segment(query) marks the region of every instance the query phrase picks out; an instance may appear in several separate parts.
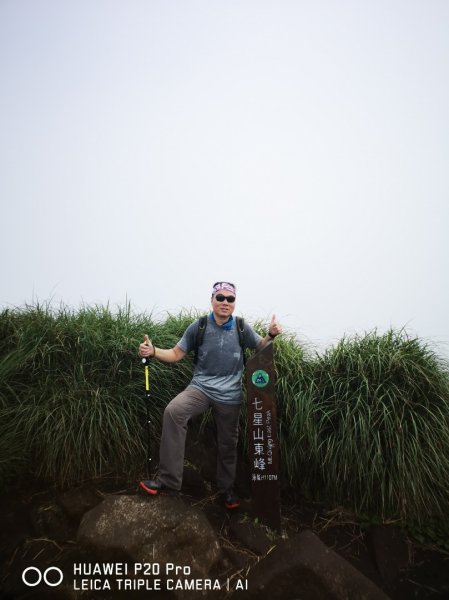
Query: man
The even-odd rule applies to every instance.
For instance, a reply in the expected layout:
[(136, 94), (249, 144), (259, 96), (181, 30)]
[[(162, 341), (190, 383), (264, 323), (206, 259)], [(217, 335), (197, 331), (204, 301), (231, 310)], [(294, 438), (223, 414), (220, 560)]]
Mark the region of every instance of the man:
[[(141, 481), (139, 486), (149, 494), (177, 495), (181, 487), (182, 480), (187, 423), (190, 418), (204, 412), (211, 406), (214, 414), (217, 430), (217, 486), (227, 508), (237, 508), (240, 503), (233, 490), (236, 469), (239, 414), (242, 394), (241, 379), (243, 368), (243, 353), (235, 320), (232, 315), (235, 309), (236, 289), (234, 284), (227, 282), (218, 282), (213, 285), (211, 301), (212, 310), (208, 317), (193, 376), (189, 386), (168, 404), (164, 412), (160, 451), (159, 474), (157, 479)], [(146, 335), (144, 343), (139, 346), (139, 354), (143, 357), (153, 357), (167, 363), (180, 361), (187, 353), (194, 350), (200, 321), (196, 321), (188, 327), (180, 341), (171, 349), (156, 348)], [(258, 349), (281, 333), (282, 329), (273, 314), (267, 335), (263, 338), (246, 323), (243, 335), (244, 347)]]

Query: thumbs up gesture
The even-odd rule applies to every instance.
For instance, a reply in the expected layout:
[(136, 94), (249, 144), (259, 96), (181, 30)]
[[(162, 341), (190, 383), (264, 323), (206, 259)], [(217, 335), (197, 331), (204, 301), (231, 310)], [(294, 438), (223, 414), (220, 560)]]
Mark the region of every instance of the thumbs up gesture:
[(273, 314), (268, 330), (268, 335), (272, 338), (273, 338), (282, 333), (283, 330), (275, 315)]
[(144, 334), (144, 342), (139, 345), (139, 355), (142, 357), (149, 357), (154, 355), (154, 348), (152, 343), (148, 336), (149, 335)]

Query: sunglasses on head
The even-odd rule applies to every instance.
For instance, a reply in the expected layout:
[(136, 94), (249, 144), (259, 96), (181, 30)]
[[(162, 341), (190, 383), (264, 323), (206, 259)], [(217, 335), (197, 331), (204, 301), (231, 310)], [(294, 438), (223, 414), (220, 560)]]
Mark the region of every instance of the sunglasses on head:
[(219, 302), (223, 302), (226, 300), (227, 302), (232, 304), (235, 300), (235, 296), (229, 295), (231, 296), (226, 296), (222, 294), (218, 294), (215, 296), (215, 300)]

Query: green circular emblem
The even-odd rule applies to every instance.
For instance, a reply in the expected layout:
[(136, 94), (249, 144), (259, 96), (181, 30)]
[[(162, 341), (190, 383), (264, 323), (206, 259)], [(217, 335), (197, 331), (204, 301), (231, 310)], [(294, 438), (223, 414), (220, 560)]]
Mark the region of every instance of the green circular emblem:
[(260, 388), (264, 387), (268, 384), (269, 380), (269, 374), (264, 370), (256, 370), (252, 375), (252, 382), (255, 386)]

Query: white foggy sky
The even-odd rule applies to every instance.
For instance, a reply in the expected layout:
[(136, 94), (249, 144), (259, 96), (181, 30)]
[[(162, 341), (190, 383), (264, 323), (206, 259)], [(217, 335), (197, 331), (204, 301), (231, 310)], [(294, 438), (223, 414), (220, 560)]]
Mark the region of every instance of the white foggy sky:
[(330, 1), (244, 0), (145, 0), (0, 0), (0, 169), (1, 227), (0, 308), (51, 299), (77, 308), (81, 303), (123, 305), (127, 298), (136, 311), (150, 310), (157, 317), (186, 308), (208, 309), (211, 283), (225, 278), (238, 285), (237, 314), (268, 320), (274, 311), (285, 327), (316, 347), (326, 347), (346, 334), (393, 326), (442, 344), (439, 351), (449, 356), (448, 280), (449, 166), (449, 6), (447, 0)]

